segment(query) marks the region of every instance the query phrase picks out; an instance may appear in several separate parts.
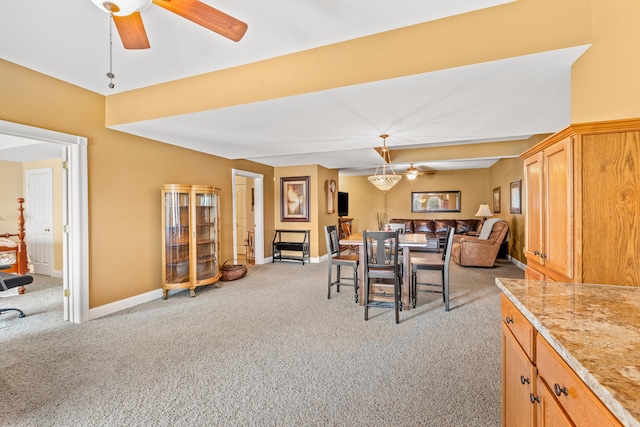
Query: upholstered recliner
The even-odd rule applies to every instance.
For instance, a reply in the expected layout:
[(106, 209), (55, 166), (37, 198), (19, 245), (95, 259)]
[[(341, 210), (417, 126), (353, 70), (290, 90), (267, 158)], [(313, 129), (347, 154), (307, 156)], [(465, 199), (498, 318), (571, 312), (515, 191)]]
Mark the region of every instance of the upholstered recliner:
[(507, 235), (509, 227), (508, 222), (501, 219), (493, 218), (486, 221), (483, 225), (479, 236), (454, 235), (454, 238), (451, 257), (457, 264), (464, 266), (487, 267), (493, 267), (501, 245), (504, 241)]

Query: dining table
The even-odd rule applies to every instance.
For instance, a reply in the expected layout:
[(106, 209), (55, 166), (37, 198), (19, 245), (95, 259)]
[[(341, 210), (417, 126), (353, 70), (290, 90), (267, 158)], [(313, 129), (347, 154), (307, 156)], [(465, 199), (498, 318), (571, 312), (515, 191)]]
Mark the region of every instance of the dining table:
[[(412, 306), (411, 301), (411, 253), (412, 249), (416, 252), (439, 252), (439, 243), (438, 238), (432, 238), (420, 233), (399, 233), (398, 245), (402, 250), (402, 260), (403, 264), (402, 269), (403, 273), (402, 278), (402, 293), (401, 298), (403, 305), (403, 310), (410, 310)], [(358, 274), (359, 290), (359, 304), (364, 305), (363, 297), (364, 285), (364, 276), (365, 256), (363, 248), (364, 241), (362, 232), (358, 232), (342, 238), (339, 242), (340, 245), (360, 247), (359, 254)]]

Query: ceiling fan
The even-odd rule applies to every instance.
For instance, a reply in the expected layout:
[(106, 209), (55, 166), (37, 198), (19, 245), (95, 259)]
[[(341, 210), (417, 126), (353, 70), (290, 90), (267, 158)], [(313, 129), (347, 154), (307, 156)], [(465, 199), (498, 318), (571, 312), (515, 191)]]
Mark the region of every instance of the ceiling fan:
[(409, 167), (407, 169), (405, 173), (408, 179), (412, 180), (421, 175), (432, 175), (437, 173), (437, 170), (429, 168), (430, 169), (426, 169), (426, 167), (420, 167), (416, 168), (412, 162)]
[(111, 14), (125, 49), (146, 49), (150, 46), (140, 12), (150, 6), (152, 3), (189, 20), (236, 42), (243, 37), (247, 29), (247, 24), (235, 18), (205, 4), (198, 0), (91, 0), (94, 4), (104, 11)]

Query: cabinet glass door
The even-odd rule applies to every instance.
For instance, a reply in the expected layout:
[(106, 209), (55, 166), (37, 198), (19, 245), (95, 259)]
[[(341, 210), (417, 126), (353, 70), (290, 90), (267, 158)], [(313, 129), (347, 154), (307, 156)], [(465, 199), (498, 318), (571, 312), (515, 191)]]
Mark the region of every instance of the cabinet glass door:
[(190, 212), (190, 194), (181, 192), (170, 192), (165, 194), (165, 230), (166, 278), (165, 283), (186, 283), (190, 282), (190, 228), (189, 224)]
[(196, 269), (196, 278), (197, 282), (205, 281), (218, 275), (217, 242), (218, 223), (217, 225), (218, 194), (200, 193), (196, 192), (194, 197), (195, 215), (195, 233)]

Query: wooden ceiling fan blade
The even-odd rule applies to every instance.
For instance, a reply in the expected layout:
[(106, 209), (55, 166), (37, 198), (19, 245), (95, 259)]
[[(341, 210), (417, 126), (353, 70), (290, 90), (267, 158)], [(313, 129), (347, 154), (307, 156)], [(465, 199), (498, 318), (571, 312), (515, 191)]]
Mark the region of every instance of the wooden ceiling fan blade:
[(134, 12), (133, 14), (125, 16), (117, 16), (113, 15), (114, 22), (125, 49), (148, 49), (150, 46), (141, 16), (139, 12)]
[(153, 3), (221, 35), (229, 39), (237, 42), (243, 37), (247, 29), (247, 24), (235, 18), (205, 4), (197, 0), (153, 0)]

